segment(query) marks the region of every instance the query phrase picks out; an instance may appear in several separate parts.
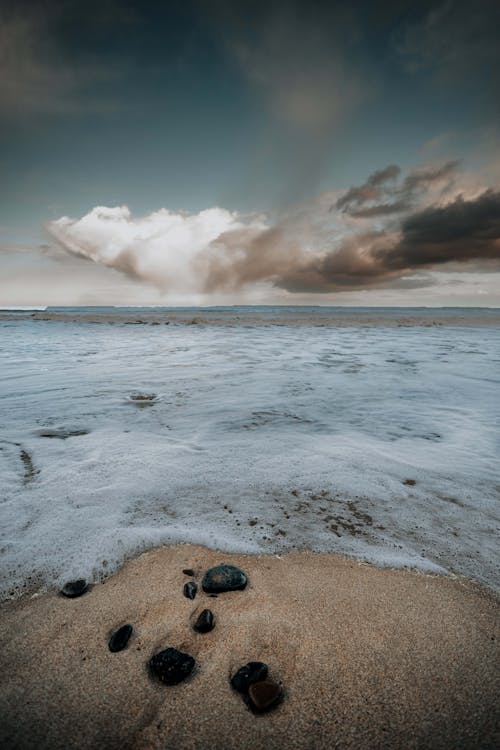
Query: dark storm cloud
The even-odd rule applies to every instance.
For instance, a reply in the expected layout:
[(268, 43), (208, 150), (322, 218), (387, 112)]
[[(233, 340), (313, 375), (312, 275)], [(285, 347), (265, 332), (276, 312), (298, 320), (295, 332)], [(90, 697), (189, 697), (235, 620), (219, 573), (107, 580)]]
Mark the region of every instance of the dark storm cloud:
[(448, 181), (454, 177), (460, 165), (460, 160), (453, 160), (440, 165), (429, 166), (411, 171), (405, 179), (402, 188), (402, 192), (411, 193), (418, 189), (424, 189), (435, 183), (443, 181)]
[(394, 180), (399, 177), (401, 170), (399, 166), (395, 165), (390, 165), (385, 168), (376, 171), (369, 176), (364, 184), (358, 187), (352, 187), (337, 201), (336, 206), (339, 209), (352, 207), (361, 205), (369, 201), (375, 201), (384, 195), (383, 184), (390, 180)]
[(400, 213), (409, 209), (411, 205), (407, 199), (393, 201), (392, 203), (379, 203), (368, 207), (355, 209), (353, 207), (348, 213), (355, 218), (370, 218), (387, 215)]
[(359, 186), (352, 187), (342, 196), (336, 201), (336, 208), (342, 210), (347, 213), (351, 213), (357, 210), (366, 203), (374, 202), (377, 209), (376, 201), (379, 200), (389, 192), (387, 188), (383, 189), (383, 184), (377, 176), (391, 170), (390, 175), (392, 180), (400, 174), (400, 168), (396, 165), (391, 166), (378, 171), (369, 176), (365, 182)]
[(398, 165), (390, 165), (382, 169), (377, 170), (368, 177), (367, 184), (373, 186), (378, 186), (392, 179), (396, 179), (399, 177), (401, 170)]
[(422, 266), (434, 266), (451, 262), (462, 263), (477, 260), (500, 260), (500, 192), (488, 190), (474, 200), (468, 201), (459, 196), (454, 202), (442, 207), (431, 207), (407, 217), (402, 224), (402, 239), (395, 248), (381, 254), (386, 269), (415, 268)]
[(299, 289), (302, 282), (307, 291), (331, 291), (343, 288), (356, 289), (375, 285), (384, 286), (405, 274), (410, 274), (423, 269), (432, 270), (447, 264), (462, 264), (481, 261), (500, 261), (500, 192), (488, 190), (474, 200), (465, 200), (460, 196), (453, 202), (443, 207), (431, 207), (408, 216), (401, 225), (401, 238), (394, 244), (384, 232), (356, 235), (343, 243), (340, 249), (327, 253), (321, 260), (310, 265), (291, 277), (282, 279), (281, 284), (286, 288)]
[(400, 176), (401, 169), (396, 165), (391, 165), (370, 175), (363, 185), (351, 188), (336, 201), (336, 208), (354, 217), (361, 218), (369, 218), (408, 211), (414, 206), (421, 193), (436, 185), (446, 189), (452, 185), (460, 163), (459, 161), (450, 161), (443, 164), (426, 166), (422, 168), (412, 170), (399, 186), (393, 182)]

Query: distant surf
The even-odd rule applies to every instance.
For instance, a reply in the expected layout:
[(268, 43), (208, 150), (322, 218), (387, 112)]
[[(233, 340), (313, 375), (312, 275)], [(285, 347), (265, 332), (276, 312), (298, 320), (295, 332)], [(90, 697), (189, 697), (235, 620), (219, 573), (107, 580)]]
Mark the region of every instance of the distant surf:
[(47, 306), (4, 306), (0, 305), (0, 312), (4, 311), (7, 312), (11, 311), (12, 312), (37, 311), (43, 311), (47, 310)]

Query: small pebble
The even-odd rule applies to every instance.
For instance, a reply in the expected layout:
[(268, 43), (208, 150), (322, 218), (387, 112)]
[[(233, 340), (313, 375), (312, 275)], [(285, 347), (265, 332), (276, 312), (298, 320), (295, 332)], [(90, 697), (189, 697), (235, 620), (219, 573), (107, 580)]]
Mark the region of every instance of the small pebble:
[(193, 626), (194, 630), (200, 633), (205, 633), (209, 632), (213, 629), (215, 624), (214, 617), (213, 613), (208, 609), (204, 609), (200, 614)]
[(241, 693), (246, 694), (249, 688), (252, 683), (264, 681), (267, 677), (268, 671), (268, 666), (262, 662), (257, 661), (255, 662), (251, 662), (239, 668), (230, 680), (232, 687)]
[(109, 640), (108, 645), (110, 652), (118, 652), (122, 650), (126, 647), (129, 640), (132, 634), (133, 630), (133, 625), (127, 624), (121, 627), (116, 631), (112, 635)]
[(222, 564), (209, 569), (205, 574), (202, 581), (202, 588), (207, 593), (217, 593), (236, 590), (241, 590), (246, 587), (248, 580), (244, 572), (235, 566), (227, 564)]
[(194, 573), (193, 569), (183, 569), (182, 573), (188, 576), (194, 577), (195, 573)]
[(196, 583), (192, 581), (185, 583), (183, 589), (184, 596), (189, 599), (194, 599), (196, 595), (198, 588)]
[(265, 681), (255, 682), (250, 685), (248, 692), (250, 706), (255, 712), (262, 713), (269, 711), (279, 703), (282, 697), (282, 690), (281, 686), (271, 680), (263, 680)]
[(71, 581), (66, 583), (61, 590), (61, 594), (66, 597), (71, 598), (75, 598), (80, 596), (84, 594), (88, 589), (88, 585), (85, 579), (77, 579), (79, 580)]
[(170, 647), (154, 655), (149, 662), (151, 670), (164, 684), (173, 685), (179, 683), (188, 677), (192, 671), (195, 665), (195, 659), (191, 656), (182, 652), (175, 648)]

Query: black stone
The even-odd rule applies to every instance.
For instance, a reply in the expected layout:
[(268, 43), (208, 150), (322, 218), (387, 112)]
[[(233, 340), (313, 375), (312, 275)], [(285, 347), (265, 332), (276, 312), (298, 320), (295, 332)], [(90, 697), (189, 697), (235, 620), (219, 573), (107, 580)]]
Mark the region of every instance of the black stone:
[(165, 684), (171, 685), (178, 684), (189, 676), (195, 665), (195, 659), (191, 656), (182, 652), (175, 648), (170, 647), (154, 655), (149, 662), (152, 672)]
[(195, 574), (193, 570), (191, 569), (183, 569), (182, 573), (188, 576), (194, 577)]
[(196, 583), (192, 581), (185, 583), (183, 589), (184, 596), (189, 599), (194, 599), (196, 595), (198, 588)]
[(133, 632), (133, 628), (131, 624), (126, 624), (121, 627), (116, 631), (112, 635), (109, 640), (108, 645), (110, 652), (119, 652), (125, 648)]
[(88, 585), (85, 579), (77, 579), (79, 580), (71, 581), (66, 583), (61, 590), (61, 594), (66, 597), (71, 598), (75, 598), (80, 596), (84, 594), (88, 589)]
[(200, 633), (205, 633), (209, 632), (214, 628), (215, 622), (213, 613), (208, 609), (204, 609), (200, 614), (198, 618), (193, 626), (194, 630)]
[(246, 587), (248, 580), (244, 572), (232, 565), (226, 564), (222, 564), (208, 570), (205, 574), (202, 581), (202, 587), (205, 592), (210, 593), (217, 593), (236, 590), (240, 590)]
[(263, 681), (266, 679), (268, 672), (268, 667), (265, 663), (259, 662), (250, 662), (244, 666), (240, 667), (230, 680), (232, 687), (240, 693), (246, 694), (251, 684)]

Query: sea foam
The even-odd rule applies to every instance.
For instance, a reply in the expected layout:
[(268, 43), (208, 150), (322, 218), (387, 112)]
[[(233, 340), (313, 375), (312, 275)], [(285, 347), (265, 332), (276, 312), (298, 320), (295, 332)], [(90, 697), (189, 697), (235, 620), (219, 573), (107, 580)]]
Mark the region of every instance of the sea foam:
[(116, 569), (128, 557), (153, 545), (193, 542), (228, 551), (279, 552), (300, 547), (355, 555), (379, 564), (469, 575), (493, 587), (498, 586), (499, 401), (500, 330), (496, 327), (275, 326), (231, 325), (132, 326), (118, 322), (110, 325), (22, 319), (1, 322), (0, 394), (2, 403), (0, 545), (3, 595), (15, 595), (27, 585), (57, 585), (71, 577), (97, 579)]

